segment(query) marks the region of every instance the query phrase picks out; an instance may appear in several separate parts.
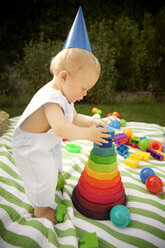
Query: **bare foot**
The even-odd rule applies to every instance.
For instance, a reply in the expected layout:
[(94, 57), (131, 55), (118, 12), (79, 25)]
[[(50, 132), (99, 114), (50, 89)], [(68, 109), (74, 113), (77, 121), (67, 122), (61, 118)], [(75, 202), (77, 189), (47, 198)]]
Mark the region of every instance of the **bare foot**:
[(34, 210), (34, 216), (37, 218), (46, 218), (51, 221), (54, 225), (58, 223), (55, 217), (55, 210), (49, 207), (35, 207)]

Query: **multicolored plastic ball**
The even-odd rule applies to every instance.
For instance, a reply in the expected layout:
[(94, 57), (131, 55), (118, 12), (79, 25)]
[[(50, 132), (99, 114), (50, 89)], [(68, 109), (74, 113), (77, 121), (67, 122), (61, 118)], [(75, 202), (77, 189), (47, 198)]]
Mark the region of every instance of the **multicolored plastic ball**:
[(145, 183), (148, 190), (152, 193), (157, 194), (155, 193), (160, 193), (163, 189), (163, 183), (161, 179), (157, 176), (152, 176), (148, 177)]
[(126, 227), (130, 222), (131, 218), (130, 213), (128, 209), (128, 208), (123, 205), (117, 205), (113, 207), (110, 212), (110, 218), (113, 224), (118, 227)]
[(61, 190), (63, 187), (65, 183), (65, 180), (62, 174), (60, 172), (58, 175), (58, 179), (56, 188), (57, 190)]
[(131, 138), (133, 132), (132, 131), (130, 128), (125, 128), (123, 131), (124, 134), (129, 138)]
[(146, 148), (147, 150), (150, 146), (150, 141), (147, 139), (141, 139), (138, 144), (138, 146), (139, 146), (141, 150), (146, 151)]
[(140, 173), (140, 177), (143, 183), (145, 183), (148, 177), (156, 175), (155, 174), (155, 172), (150, 168), (145, 168), (143, 169), (142, 169)]
[(109, 122), (109, 126), (115, 128), (116, 129), (120, 129), (121, 127), (120, 122), (117, 120), (112, 121), (110, 124)]
[(102, 110), (100, 109), (98, 109), (96, 113), (97, 114), (102, 115)]
[(107, 116), (108, 117), (112, 116), (112, 113), (108, 113)]
[(112, 115), (115, 116), (120, 119), (120, 114), (117, 112), (113, 112)]
[(125, 119), (121, 119), (120, 121), (121, 127), (125, 127), (127, 122), (126, 121)]
[(95, 107), (93, 108), (92, 109), (92, 113), (95, 114), (96, 114), (96, 113), (98, 110), (99, 109)]

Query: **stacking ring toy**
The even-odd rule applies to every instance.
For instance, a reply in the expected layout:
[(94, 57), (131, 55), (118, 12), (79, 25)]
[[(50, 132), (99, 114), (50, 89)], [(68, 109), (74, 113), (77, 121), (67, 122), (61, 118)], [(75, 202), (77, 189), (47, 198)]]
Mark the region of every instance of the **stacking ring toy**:
[(152, 141), (150, 144), (150, 149), (156, 150), (163, 151), (163, 146), (160, 142), (156, 141)]
[(75, 153), (80, 153), (81, 149), (80, 145), (79, 145), (72, 143), (68, 143), (65, 147), (68, 152)]
[(108, 212), (109, 213), (112, 207), (116, 205), (124, 204), (125, 206), (126, 202), (126, 196), (124, 193), (123, 196), (117, 201), (112, 203), (104, 204), (95, 203), (87, 200), (81, 195), (77, 186), (74, 189), (76, 197), (76, 202), (78, 201), (83, 208), (84, 206), (84, 210), (87, 209), (91, 211), (100, 213), (104, 213)]
[(82, 177), (84, 176), (81, 176), (78, 182), (78, 187), (84, 188), (85, 191), (92, 194), (96, 196), (109, 196), (113, 195), (123, 188), (123, 186), (122, 182), (120, 182), (116, 185), (113, 187), (102, 189), (100, 189), (98, 185), (98, 187), (95, 187), (86, 182), (84, 178)]
[(117, 162), (116, 162), (109, 164), (100, 164), (93, 161), (89, 158), (88, 161), (88, 167), (92, 169), (97, 172), (106, 172), (104, 173), (108, 172), (107, 173), (111, 172), (116, 169), (117, 169), (118, 165), (117, 167)]
[(111, 180), (99, 180), (92, 177), (87, 174), (86, 170), (85, 169), (82, 173), (84, 177), (85, 180), (91, 185), (96, 187), (100, 186), (99, 187), (104, 189), (105, 188), (112, 187), (114, 186), (121, 181), (120, 173), (118, 172), (117, 176), (115, 177)]
[(117, 176), (118, 174), (118, 168), (117, 168), (111, 172), (107, 173), (101, 172), (97, 172), (92, 169), (88, 166), (88, 160), (85, 165), (85, 169), (88, 175), (94, 178), (101, 180), (111, 180)]
[(112, 195), (106, 196), (100, 195), (102, 196), (98, 196), (88, 192), (84, 189), (80, 183), (78, 183), (78, 188), (80, 192), (81, 195), (89, 201), (102, 204), (106, 204), (118, 201), (123, 195), (125, 191), (124, 190), (124, 189), (121, 184), (121, 189), (120, 187), (119, 191)]

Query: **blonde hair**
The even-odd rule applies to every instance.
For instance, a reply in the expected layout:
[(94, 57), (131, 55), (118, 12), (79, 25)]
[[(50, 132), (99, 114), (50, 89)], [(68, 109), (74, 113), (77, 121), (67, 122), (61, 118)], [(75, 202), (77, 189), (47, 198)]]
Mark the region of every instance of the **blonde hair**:
[(58, 53), (55, 57), (52, 58), (50, 65), (50, 73), (57, 77), (62, 70), (66, 70), (73, 76), (78, 72), (83, 69), (87, 68), (91, 66), (95, 69), (99, 76), (100, 72), (100, 64), (97, 58), (90, 52), (84, 49), (78, 48), (66, 48)]

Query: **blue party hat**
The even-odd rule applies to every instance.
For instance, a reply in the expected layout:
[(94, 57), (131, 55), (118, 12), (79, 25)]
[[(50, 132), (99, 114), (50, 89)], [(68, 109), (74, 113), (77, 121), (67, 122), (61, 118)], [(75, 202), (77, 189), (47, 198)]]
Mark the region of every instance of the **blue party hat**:
[(83, 14), (81, 6), (80, 6), (75, 19), (72, 26), (67, 38), (63, 47), (63, 49), (71, 47), (81, 48), (90, 51), (88, 52), (92, 52), (92, 51), (88, 35), (87, 31)]

